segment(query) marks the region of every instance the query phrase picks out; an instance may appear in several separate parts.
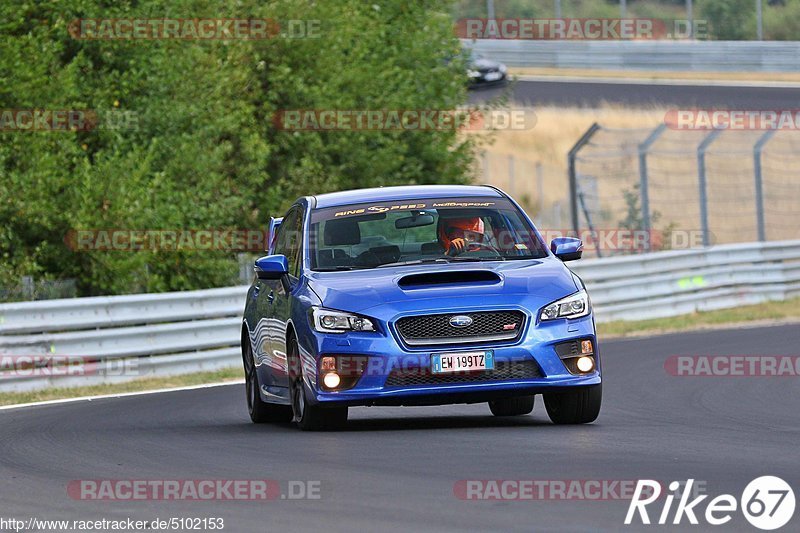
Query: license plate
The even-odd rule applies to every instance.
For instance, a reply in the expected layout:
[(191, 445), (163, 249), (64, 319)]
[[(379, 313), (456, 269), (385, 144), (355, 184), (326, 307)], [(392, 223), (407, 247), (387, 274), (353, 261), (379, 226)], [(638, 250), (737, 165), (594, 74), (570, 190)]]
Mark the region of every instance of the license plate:
[(486, 82), (487, 81), (495, 81), (500, 79), (501, 77), (501, 73), (497, 72), (490, 72), (485, 75)]
[(494, 369), (494, 360), (492, 351), (477, 351), (473, 352), (465, 352), (438, 354), (431, 355), (431, 366), (433, 374), (443, 373), (462, 372)]

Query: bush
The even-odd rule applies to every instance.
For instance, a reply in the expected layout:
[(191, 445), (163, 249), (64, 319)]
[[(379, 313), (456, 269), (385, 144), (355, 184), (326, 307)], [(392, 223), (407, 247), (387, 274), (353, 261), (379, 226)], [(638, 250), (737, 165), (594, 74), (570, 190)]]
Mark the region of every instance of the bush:
[(800, 40), (800, 0), (785, 0), (783, 4), (778, 4), (768, 7), (765, 4), (764, 13), (764, 37), (768, 40)]
[(756, 35), (755, 24), (755, 3), (751, 0), (704, 0), (698, 4), (699, 18), (707, 20), (709, 24), (710, 36), (716, 40), (741, 40), (754, 39)]
[[(263, 228), (269, 215), (280, 215), (297, 196), (358, 187), (421, 183), (469, 182), (474, 146), (454, 131), (418, 132), (289, 132), (276, 130), (271, 117), (281, 109), (452, 109), (465, 101), (463, 66), (447, 60), (459, 51), (448, 13), (438, 13), (438, 3), (430, 1), (290, 0), (263, 5), (255, 0), (234, 2), (193, 0), (111, 3), (100, 0), (77, 0), (69, 5), (32, 2), (0, 5), (0, 109), (96, 109), (102, 114), (131, 112), (138, 127), (74, 132), (0, 132), (0, 283), (28, 273), (48, 279), (77, 278), (81, 295), (193, 289), (229, 284), (238, 272), (234, 254), (223, 252), (73, 252), (64, 240), (72, 229), (152, 229)], [(248, 41), (110, 40), (75, 40), (66, 28), (76, 18), (165, 18), (256, 18), (321, 20), (320, 38)]]

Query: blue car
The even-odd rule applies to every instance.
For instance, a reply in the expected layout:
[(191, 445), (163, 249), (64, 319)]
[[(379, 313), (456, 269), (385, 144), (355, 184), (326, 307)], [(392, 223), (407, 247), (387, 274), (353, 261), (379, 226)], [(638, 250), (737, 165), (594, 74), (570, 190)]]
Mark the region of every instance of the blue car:
[(255, 261), (255, 279), (247, 294), (241, 336), (248, 408), (253, 423), (294, 421), (303, 430), (333, 429), (345, 425), (349, 406), (437, 405), (486, 402), (495, 416), (520, 416), (532, 412), (535, 395), (542, 394), (549, 418), (556, 424), (589, 423), (598, 417), (602, 399), (601, 368), (590, 300), (582, 281), (563, 264), (582, 257), (582, 242), (571, 238), (554, 239), (549, 249), (520, 205), (500, 190), (489, 186), (428, 186), (374, 188), (299, 198), (282, 218), (271, 220), (269, 255)]

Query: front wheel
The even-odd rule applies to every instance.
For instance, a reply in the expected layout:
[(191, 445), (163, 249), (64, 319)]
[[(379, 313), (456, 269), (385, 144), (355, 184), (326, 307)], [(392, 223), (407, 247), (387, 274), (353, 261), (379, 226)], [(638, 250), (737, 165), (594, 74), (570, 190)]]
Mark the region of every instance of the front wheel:
[(593, 422), (599, 416), (602, 400), (602, 383), (580, 389), (572, 392), (545, 394), (544, 399), (546, 410), (552, 422), (556, 424), (581, 424)]
[(291, 339), (287, 344), (287, 358), (289, 367), (290, 385), (290, 395), (292, 402), (293, 419), (302, 431), (319, 431), (339, 429), (345, 425), (348, 417), (348, 407), (323, 407), (309, 403), (308, 399), (311, 394), (303, 378), (303, 371), (300, 363), (298, 346), (296, 339)]
[(517, 416), (526, 415), (531, 413), (534, 407), (535, 396), (524, 396), (491, 401), (489, 403), (489, 407), (493, 415), (498, 417)]
[(260, 386), (256, 367), (249, 339), (243, 337), (242, 341), (243, 363), (244, 368), (248, 411), (251, 419), (253, 423), (286, 423), (292, 420), (292, 412), (290, 406), (272, 404), (262, 401), (260, 394)]

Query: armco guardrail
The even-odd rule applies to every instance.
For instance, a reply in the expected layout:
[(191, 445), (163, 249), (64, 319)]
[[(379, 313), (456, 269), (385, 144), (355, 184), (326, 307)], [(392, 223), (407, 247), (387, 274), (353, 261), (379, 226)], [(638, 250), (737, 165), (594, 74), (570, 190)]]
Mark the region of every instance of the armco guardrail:
[[(170, 375), (240, 365), (239, 333), (246, 286), (186, 292), (27, 302), (0, 305), (0, 361), (24, 355), (44, 361), (72, 356), (90, 362), (77, 372), (9, 371), (7, 362), (0, 367), (0, 391), (37, 389), (47, 387), (119, 381), (152, 375)], [(569, 264), (583, 278), (589, 288), (598, 321), (663, 317), (701, 310), (717, 309), (800, 296), (800, 241), (726, 245), (696, 250), (672, 251), (604, 259), (591, 259)]]
[(800, 70), (800, 42), (792, 41), (658, 41), (584, 41), (504, 40), (483, 39), (461, 41), (485, 56), (515, 67), (603, 69), (607, 70), (717, 71), (793, 72)]
[[(0, 391), (37, 389), (52, 386), (66, 386), (121, 381), (157, 375), (173, 375), (228, 367), (241, 362), (239, 344), (242, 313), (247, 286), (171, 293), (82, 298), (5, 304), (0, 305), (0, 360), (7, 361), (0, 368)], [(19, 368), (9, 372), (8, 366), (24, 364), (28, 357), (37, 361), (48, 360), (81, 362), (73, 367), (45, 368)]]
[(573, 269), (585, 282), (589, 290), (598, 321), (667, 317), (702, 310), (722, 309), (772, 300), (780, 300), (800, 296), (800, 241), (733, 244), (695, 250), (670, 251), (641, 255), (589, 260), (574, 263)]

